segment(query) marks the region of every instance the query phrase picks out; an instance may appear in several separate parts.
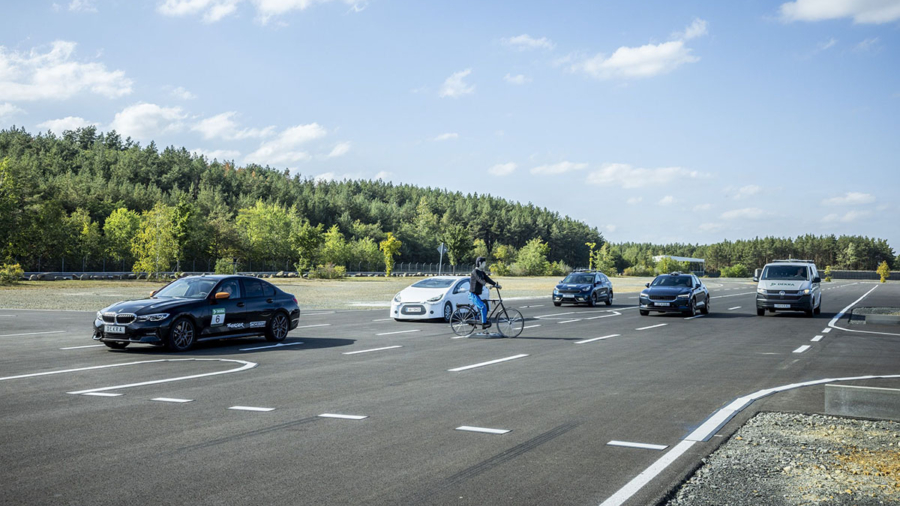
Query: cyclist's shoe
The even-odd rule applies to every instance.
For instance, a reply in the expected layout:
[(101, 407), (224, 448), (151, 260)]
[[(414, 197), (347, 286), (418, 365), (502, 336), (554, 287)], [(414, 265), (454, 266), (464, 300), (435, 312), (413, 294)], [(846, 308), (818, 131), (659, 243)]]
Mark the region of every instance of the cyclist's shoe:
[(482, 330), (490, 328), (492, 325), (492, 323), (491, 322), (487, 322), (483, 324), (482, 325)]

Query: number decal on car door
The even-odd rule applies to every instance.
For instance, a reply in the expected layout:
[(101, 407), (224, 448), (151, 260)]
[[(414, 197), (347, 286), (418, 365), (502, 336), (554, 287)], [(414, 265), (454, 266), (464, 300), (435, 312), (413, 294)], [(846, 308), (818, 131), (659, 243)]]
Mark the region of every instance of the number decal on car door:
[(225, 320), (225, 314), (226, 312), (224, 308), (218, 308), (212, 310), (212, 317), (211, 326), (219, 326), (224, 324)]

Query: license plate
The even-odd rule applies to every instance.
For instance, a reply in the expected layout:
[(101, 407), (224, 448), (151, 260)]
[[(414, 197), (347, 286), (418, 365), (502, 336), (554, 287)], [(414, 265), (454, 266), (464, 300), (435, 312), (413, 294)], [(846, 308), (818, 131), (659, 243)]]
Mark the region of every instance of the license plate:
[(406, 312), (411, 313), (419, 313), (423, 311), (423, 309), (418, 307), (411, 307), (413, 308), (408, 308), (407, 307)]
[(123, 326), (105, 325), (104, 327), (104, 331), (105, 333), (116, 334), (124, 334), (125, 332), (125, 327)]
[(666, 307), (670, 306), (670, 304), (669, 302), (657, 302), (653, 304), (656, 306), (662, 307)]
[(776, 304), (773, 306), (777, 309), (788, 309), (791, 307), (790, 304)]

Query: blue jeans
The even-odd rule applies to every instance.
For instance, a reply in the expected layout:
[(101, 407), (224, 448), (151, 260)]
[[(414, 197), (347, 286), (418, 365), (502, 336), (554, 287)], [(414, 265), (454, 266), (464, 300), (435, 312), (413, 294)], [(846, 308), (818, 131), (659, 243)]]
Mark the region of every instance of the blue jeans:
[(468, 296), (469, 300), (473, 307), (478, 308), (481, 313), (481, 323), (485, 323), (487, 318), (488, 309), (485, 303), (480, 296), (473, 293), (469, 291)]

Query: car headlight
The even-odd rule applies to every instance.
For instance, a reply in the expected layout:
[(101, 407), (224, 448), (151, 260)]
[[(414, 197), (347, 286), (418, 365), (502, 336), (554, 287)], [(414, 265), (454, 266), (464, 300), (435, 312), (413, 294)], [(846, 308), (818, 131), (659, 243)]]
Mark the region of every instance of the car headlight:
[(639, 296), (641, 297), (645, 297), (645, 298), (649, 297), (649, 295), (646, 291), (642, 291)]
[(765, 295), (767, 292), (768, 291), (764, 288), (757, 287), (757, 293)]
[(136, 321), (141, 322), (158, 322), (166, 319), (170, 315), (167, 313), (159, 313), (157, 314), (143, 315), (137, 316)]
[(585, 292), (589, 292), (593, 289), (592, 288), (591, 286), (588, 286), (582, 289)]
[(96, 314), (96, 319), (98, 320), (102, 320), (102, 312), (100, 311), (99, 310)]
[(808, 294), (810, 293), (810, 289), (805, 289), (803, 290), (802, 291), (803, 294)]
[(676, 296), (679, 298), (685, 299), (690, 298), (691, 294), (689, 293), (685, 293), (687, 294), (680, 294)]
[(400, 303), (401, 301), (401, 295), (399, 292), (398, 295), (397, 293), (393, 299), (394, 302)]
[(443, 295), (437, 295), (426, 300), (426, 302), (431, 303), (435, 303), (440, 301), (443, 297)]

